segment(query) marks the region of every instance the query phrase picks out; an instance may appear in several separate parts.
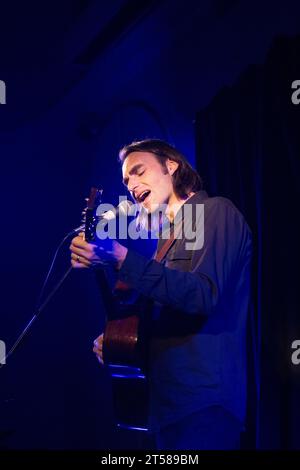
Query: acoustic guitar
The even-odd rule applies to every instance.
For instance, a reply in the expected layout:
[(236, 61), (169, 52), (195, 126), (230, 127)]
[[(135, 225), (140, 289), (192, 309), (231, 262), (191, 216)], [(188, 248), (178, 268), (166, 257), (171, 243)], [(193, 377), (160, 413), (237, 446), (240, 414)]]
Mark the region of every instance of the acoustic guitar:
[[(95, 276), (101, 291), (106, 312), (107, 319), (104, 332), (103, 349), (103, 359), (112, 379), (112, 388), (116, 423), (118, 427), (146, 431), (148, 418), (148, 387), (146, 369), (147, 371), (147, 309), (141, 298), (134, 302), (130, 301), (132, 292), (129, 286), (117, 281), (113, 290), (108, 282), (106, 267), (101, 265), (95, 269)], [(87, 242), (102, 244), (100, 240), (97, 240), (96, 229), (101, 216), (97, 215), (97, 208), (101, 202), (102, 190), (91, 188), (90, 195), (86, 200), (88, 205), (83, 212), (85, 228), (85, 238)]]

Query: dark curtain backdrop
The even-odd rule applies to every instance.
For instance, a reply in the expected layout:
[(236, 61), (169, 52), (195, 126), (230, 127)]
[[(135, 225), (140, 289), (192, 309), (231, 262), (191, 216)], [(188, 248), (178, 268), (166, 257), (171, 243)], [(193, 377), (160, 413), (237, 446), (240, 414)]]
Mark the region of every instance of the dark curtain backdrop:
[(244, 437), (243, 446), (267, 449), (300, 449), (300, 365), (293, 365), (291, 358), (293, 341), (300, 338), (299, 264), (300, 240), (298, 219), (299, 214), (300, 144), (300, 106), (292, 103), (292, 82), (300, 78), (300, 37), (278, 37), (271, 46), (264, 64), (249, 67), (233, 87), (226, 87), (218, 94), (207, 108), (199, 112), (196, 119), (197, 165), (210, 195), (228, 196), (244, 214), (252, 230), (254, 238), (253, 290), (248, 339), (249, 357), (248, 427)]

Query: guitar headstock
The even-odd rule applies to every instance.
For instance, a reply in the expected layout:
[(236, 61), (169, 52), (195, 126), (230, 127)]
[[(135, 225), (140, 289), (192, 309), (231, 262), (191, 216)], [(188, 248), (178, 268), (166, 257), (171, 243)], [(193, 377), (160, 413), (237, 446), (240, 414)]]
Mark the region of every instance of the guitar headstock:
[(96, 236), (96, 227), (98, 222), (98, 218), (96, 215), (97, 208), (101, 203), (101, 201), (103, 190), (98, 188), (92, 187), (90, 191), (90, 195), (87, 199), (86, 197), (87, 205), (83, 212), (83, 222), (85, 226), (85, 239), (87, 242), (91, 242), (95, 240)]

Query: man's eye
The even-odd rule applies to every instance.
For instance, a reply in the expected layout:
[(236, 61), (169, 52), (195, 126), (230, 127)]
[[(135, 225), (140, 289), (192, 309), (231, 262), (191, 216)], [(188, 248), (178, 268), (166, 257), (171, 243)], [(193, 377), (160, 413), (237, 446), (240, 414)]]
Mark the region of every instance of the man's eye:
[(144, 170), (143, 170), (137, 174), (139, 176), (144, 175), (142, 174), (146, 171)]

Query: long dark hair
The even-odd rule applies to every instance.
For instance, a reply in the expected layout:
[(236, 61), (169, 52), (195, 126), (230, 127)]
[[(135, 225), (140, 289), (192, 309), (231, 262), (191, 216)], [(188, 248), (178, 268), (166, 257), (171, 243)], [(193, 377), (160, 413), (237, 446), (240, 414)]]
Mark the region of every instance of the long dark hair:
[(166, 160), (169, 159), (178, 163), (178, 167), (172, 177), (174, 191), (179, 198), (186, 199), (191, 192), (195, 192), (203, 189), (203, 183), (201, 177), (189, 163), (183, 154), (182, 154), (174, 147), (165, 141), (158, 139), (144, 139), (146, 140), (132, 142), (132, 143), (123, 147), (119, 153), (119, 161), (123, 164), (128, 155), (134, 152), (147, 152), (152, 153), (161, 164), (163, 168), (166, 168)]

